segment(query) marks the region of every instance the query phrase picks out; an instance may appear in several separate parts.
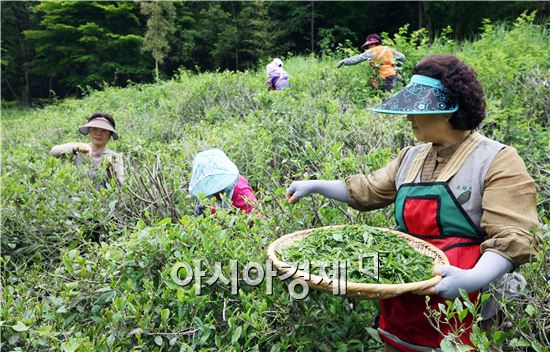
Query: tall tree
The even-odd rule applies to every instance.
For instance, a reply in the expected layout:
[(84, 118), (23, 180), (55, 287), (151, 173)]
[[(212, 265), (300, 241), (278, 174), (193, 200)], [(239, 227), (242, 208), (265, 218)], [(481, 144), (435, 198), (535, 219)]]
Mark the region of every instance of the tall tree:
[(310, 30), (310, 49), (313, 54), (315, 51), (315, 2), (316, 1), (312, 0), (310, 1), (311, 5), (311, 11)]
[(202, 57), (201, 54), (202, 48), (199, 43), (198, 38), (198, 25), (200, 9), (204, 7), (206, 3), (198, 2), (175, 2), (174, 5), (176, 13), (174, 24), (175, 30), (171, 37), (170, 44), (170, 49), (165, 59), (164, 69), (165, 73), (169, 75), (175, 72), (181, 67), (193, 68), (196, 66), (201, 66)]
[(159, 71), (158, 67), (159, 63), (163, 63), (166, 56), (170, 48), (168, 39), (176, 29), (174, 23), (176, 11), (173, 3), (165, 1), (166, 2), (141, 2), (141, 13), (148, 17), (147, 22), (147, 30), (144, 39), (144, 44), (142, 50), (151, 52), (155, 62), (155, 72), (156, 80), (159, 81)]
[(271, 3), (270, 12), (271, 17), (279, 20), (281, 24), (282, 35), (278, 45), (287, 51), (303, 52), (310, 44), (310, 36), (311, 12), (309, 7), (309, 3), (295, 1), (297, 2), (275, 2)]
[(272, 19), (269, 14), (269, 8), (270, 4), (266, 2), (255, 1), (253, 2), (247, 2), (242, 9), (238, 18), (239, 30), (239, 50), (241, 58), (240, 65), (236, 69), (251, 67), (256, 65), (259, 59), (263, 59), (271, 55), (280, 54), (285, 54), (279, 50), (279, 44), (282, 33), (280, 23)]
[(32, 81), (30, 63), (32, 59), (34, 52), (32, 45), (23, 35), (23, 31), (35, 27), (37, 22), (34, 13), (34, 8), (38, 3), (26, 2), (1, 2), (1, 21), (2, 25), (1, 38), (2, 46), (1, 44), (2, 58), (1, 62), (2, 78), (2, 99), (11, 98), (11, 100), (19, 100), (24, 105), (30, 106), (32, 98)]
[(205, 49), (209, 64), (209, 68), (227, 68), (236, 69), (235, 64), (235, 48), (238, 42), (238, 30), (237, 25), (229, 8), (222, 7), (222, 5), (228, 7), (232, 5), (223, 3), (209, 3), (208, 7), (201, 9), (198, 23), (197, 24), (197, 39), (201, 46)]
[(42, 2), (37, 6), (41, 14), (40, 29), (25, 31), (25, 36), (35, 44), (36, 56), (32, 62), (34, 72), (44, 77), (50, 77), (63, 85), (65, 93), (75, 93), (79, 87), (90, 86), (96, 88), (101, 87), (104, 82), (123, 84), (130, 79), (141, 81), (147, 78), (147, 61), (140, 51), (143, 40), (143, 27), (139, 15), (139, 4), (132, 2), (85, 2), (59, 1), (57, 2)]

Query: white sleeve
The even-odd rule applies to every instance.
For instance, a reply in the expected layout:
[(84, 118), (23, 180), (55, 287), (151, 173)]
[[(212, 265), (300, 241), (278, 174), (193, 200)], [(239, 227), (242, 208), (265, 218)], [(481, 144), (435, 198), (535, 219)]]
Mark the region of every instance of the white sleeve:
[(50, 153), (51, 156), (58, 157), (64, 154), (70, 153), (74, 152), (73, 151), (74, 146), (78, 144), (77, 142), (69, 142), (71, 143), (66, 143), (61, 145), (57, 145), (51, 148)]

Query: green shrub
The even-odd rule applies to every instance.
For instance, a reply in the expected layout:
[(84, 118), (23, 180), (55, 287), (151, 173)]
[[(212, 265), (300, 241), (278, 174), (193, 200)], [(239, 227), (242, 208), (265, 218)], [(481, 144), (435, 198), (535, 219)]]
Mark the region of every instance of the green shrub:
[[(70, 342), (85, 350), (93, 347), (97, 350), (127, 350), (140, 347), (149, 350), (179, 350), (183, 348), (212, 350), (267, 349), (277, 345), (284, 351), (289, 345), (298, 350), (308, 350), (313, 347), (331, 351), (339, 344), (350, 344), (346, 337), (354, 336), (360, 340), (354, 343), (367, 346), (377, 343), (363, 333), (372, 318), (373, 306), (367, 302), (360, 303), (361, 314), (352, 314), (358, 308), (340, 298), (314, 293), (302, 301), (292, 301), (284, 284), (278, 279), (273, 279), (273, 295), (266, 294), (266, 283), (254, 288), (242, 282), (242, 264), (253, 261), (264, 264), (266, 257), (264, 249), (273, 238), (267, 234), (269, 228), (257, 219), (254, 227), (250, 228), (248, 217), (236, 217), (220, 211), (219, 216), (192, 219), (185, 215), (179, 224), (172, 225), (169, 218), (155, 226), (143, 228), (110, 244), (93, 245), (93, 253), (82, 253), (76, 249), (64, 251), (60, 264), (53, 272), (48, 272), (38, 263), (32, 267), (16, 268), (4, 286), (3, 339), (11, 348), (18, 346), (24, 349), (57, 349)], [(237, 295), (231, 295), (230, 286), (218, 282), (210, 286), (204, 285), (201, 295), (197, 295), (194, 286), (180, 287), (172, 279), (171, 273), (173, 265), (179, 262), (193, 263), (197, 259), (204, 259), (202, 267), (206, 272), (205, 280), (211, 277), (215, 268), (214, 261), (221, 261), (224, 276), (231, 278), (229, 259), (239, 261), (239, 290)], [(323, 325), (328, 338), (319, 339), (310, 327)]]

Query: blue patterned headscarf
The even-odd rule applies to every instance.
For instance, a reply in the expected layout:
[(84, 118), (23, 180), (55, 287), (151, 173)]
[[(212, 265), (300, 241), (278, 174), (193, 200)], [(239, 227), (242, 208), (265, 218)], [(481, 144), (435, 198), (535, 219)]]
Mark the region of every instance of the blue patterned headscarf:
[(397, 114), (401, 115), (408, 114), (431, 114), (452, 113), (458, 111), (458, 104), (451, 101), (447, 94), (441, 81), (427, 76), (419, 75), (413, 75), (409, 84), (403, 89), (372, 110), (372, 111), (389, 114)]
[(220, 192), (225, 192), (229, 199), (239, 178), (239, 172), (237, 166), (228, 158), (224, 152), (219, 149), (210, 149), (197, 154), (193, 162), (193, 167), (191, 180), (189, 186), (189, 193), (197, 198), (201, 194), (208, 197)]

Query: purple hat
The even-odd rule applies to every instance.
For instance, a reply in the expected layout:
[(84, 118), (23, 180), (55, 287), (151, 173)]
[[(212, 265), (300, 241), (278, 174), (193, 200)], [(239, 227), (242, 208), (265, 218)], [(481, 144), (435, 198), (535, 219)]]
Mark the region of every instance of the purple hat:
[(365, 43), (360, 47), (363, 48), (371, 44), (381, 43), (380, 42), (380, 40), (376, 38), (372, 37), (371, 38), (367, 38)]

